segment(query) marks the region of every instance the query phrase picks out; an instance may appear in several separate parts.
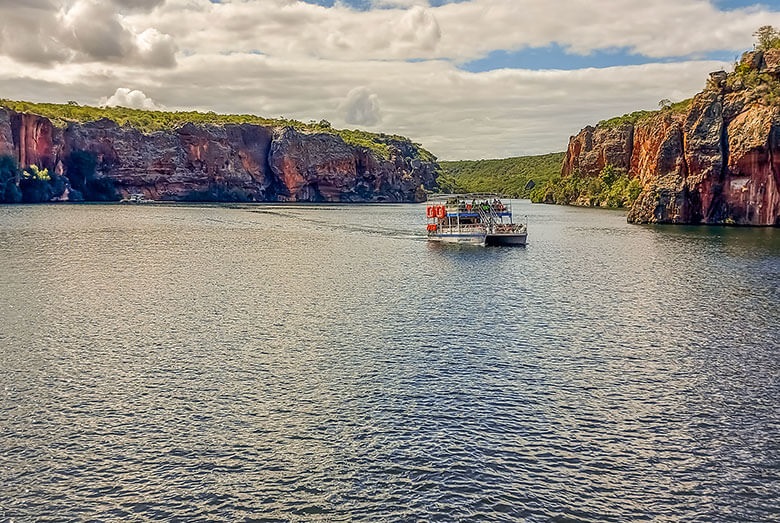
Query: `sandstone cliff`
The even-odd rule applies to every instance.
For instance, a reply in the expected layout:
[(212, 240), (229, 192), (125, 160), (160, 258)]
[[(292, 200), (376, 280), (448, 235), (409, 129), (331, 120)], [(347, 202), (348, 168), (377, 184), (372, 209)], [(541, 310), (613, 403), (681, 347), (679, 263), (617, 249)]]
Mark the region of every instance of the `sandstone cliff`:
[(131, 125), (120, 125), (107, 117), (91, 121), (63, 120), (15, 110), (0, 104), (0, 155), (12, 156), (22, 168), (35, 164), (67, 179), (66, 189), (59, 199), (114, 199), (138, 192), (153, 200), (204, 201), (273, 201), (382, 202), (421, 201), (426, 197), (422, 188), (432, 188), (435, 183), (436, 159), (416, 145), (400, 137), (372, 134), (374, 148), (346, 142), (336, 131), (307, 129), (303, 126), (265, 125), (246, 123), (186, 123), (170, 129), (144, 132)]
[(608, 121), (596, 127), (587, 127), (571, 139), (562, 169), (562, 176), (597, 176), (606, 165), (617, 167), (641, 182), (642, 192), (627, 214), (630, 222), (780, 225), (780, 48), (767, 51), (745, 53), (734, 73), (712, 72), (705, 90), (681, 107), (669, 107), (625, 121)]

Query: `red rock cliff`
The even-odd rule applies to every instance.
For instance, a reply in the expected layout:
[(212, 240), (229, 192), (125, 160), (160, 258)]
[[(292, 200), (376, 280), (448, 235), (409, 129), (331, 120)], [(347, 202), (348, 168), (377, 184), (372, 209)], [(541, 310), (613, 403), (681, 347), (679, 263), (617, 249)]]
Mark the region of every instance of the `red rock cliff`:
[(737, 69), (740, 73), (713, 72), (705, 90), (694, 97), (689, 107), (683, 111), (664, 109), (634, 123), (625, 123), (617, 127), (603, 126), (587, 127), (571, 139), (562, 169), (562, 176), (596, 176), (607, 163), (625, 169), (631, 178), (638, 178), (644, 189), (628, 213), (628, 221), (636, 223), (684, 223), (766, 225), (780, 226), (780, 103), (774, 91), (780, 94), (780, 49), (764, 53), (746, 53)]
[(89, 165), (91, 179), (109, 183), (119, 197), (142, 192), (147, 198), (160, 200), (377, 202), (382, 201), (422, 201), (425, 196), (420, 187), (432, 188), (435, 182), (436, 162), (411, 142), (389, 137), (382, 139), (389, 152), (388, 158), (367, 148), (349, 144), (334, 133), (308, 133), (285, 127), (268, 127), (250, 124), (200, 125), (186, 124), (176, 129), (145, 134), (132, 127), (119, 125), (107, 119), (84, 123), (71, 122), (59, 127), (43, 116), (19, 113), (0, 106), (0, 155), (11, 155), (23, 168), (33, 164), (69, 178), (71, 188), (84, 187), (84, 165)]

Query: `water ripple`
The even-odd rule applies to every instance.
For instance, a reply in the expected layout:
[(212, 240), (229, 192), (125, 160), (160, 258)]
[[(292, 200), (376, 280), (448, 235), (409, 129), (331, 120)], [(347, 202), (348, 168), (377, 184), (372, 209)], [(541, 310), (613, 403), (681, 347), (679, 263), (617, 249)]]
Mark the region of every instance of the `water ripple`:
[(0, 208), (0, 395), (0, 521), (525, 521), (529, 522), (660, 521), (771, 521), (780, 519), (780, 345), (780, 237), (775, 230), (639, 227), (626, 225), (622, 213), (529, 205), (530, 238), (526, 249), (443, 248), (420, 241), (425, 220), (422, 206), (10, 206)]

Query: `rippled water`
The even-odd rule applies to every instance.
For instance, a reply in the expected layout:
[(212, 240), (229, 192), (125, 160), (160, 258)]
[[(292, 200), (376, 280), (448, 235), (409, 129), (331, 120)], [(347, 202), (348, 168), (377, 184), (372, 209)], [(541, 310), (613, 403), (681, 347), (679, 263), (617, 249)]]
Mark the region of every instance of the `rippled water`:
[(779, 521), (780, 513), (780, 229), (632, 227), (619, 212), (517, 204), (514, 211), (529, 214), (529, 245), (525, 248), (441, 247), (424, 241), (424, 206), (86, 206), (0, 206), (0, 521), (531, 521)]

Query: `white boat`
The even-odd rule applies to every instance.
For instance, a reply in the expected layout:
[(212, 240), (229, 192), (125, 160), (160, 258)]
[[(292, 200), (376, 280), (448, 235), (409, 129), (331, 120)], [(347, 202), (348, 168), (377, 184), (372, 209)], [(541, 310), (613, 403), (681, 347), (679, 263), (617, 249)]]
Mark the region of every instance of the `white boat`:
[(130, 193), (127, 197), (122, 199), (119, 203), (136, 203), (136, 204), (152, 202), (154, 200), (146, 200), (144, 193)]
[(426, 215), (428, 219), (427, 230), (428, 240), (433, 241), (482, 245), (524, 246), (527, 240), (527, 224), (516, 224), (513, 220), (511, 204), (506, 205), (497, 198), (489, 199), (473, 198), (470, 204), (465, 197), (450, 197), (443, 203), (431, 203), (426, 208)]

